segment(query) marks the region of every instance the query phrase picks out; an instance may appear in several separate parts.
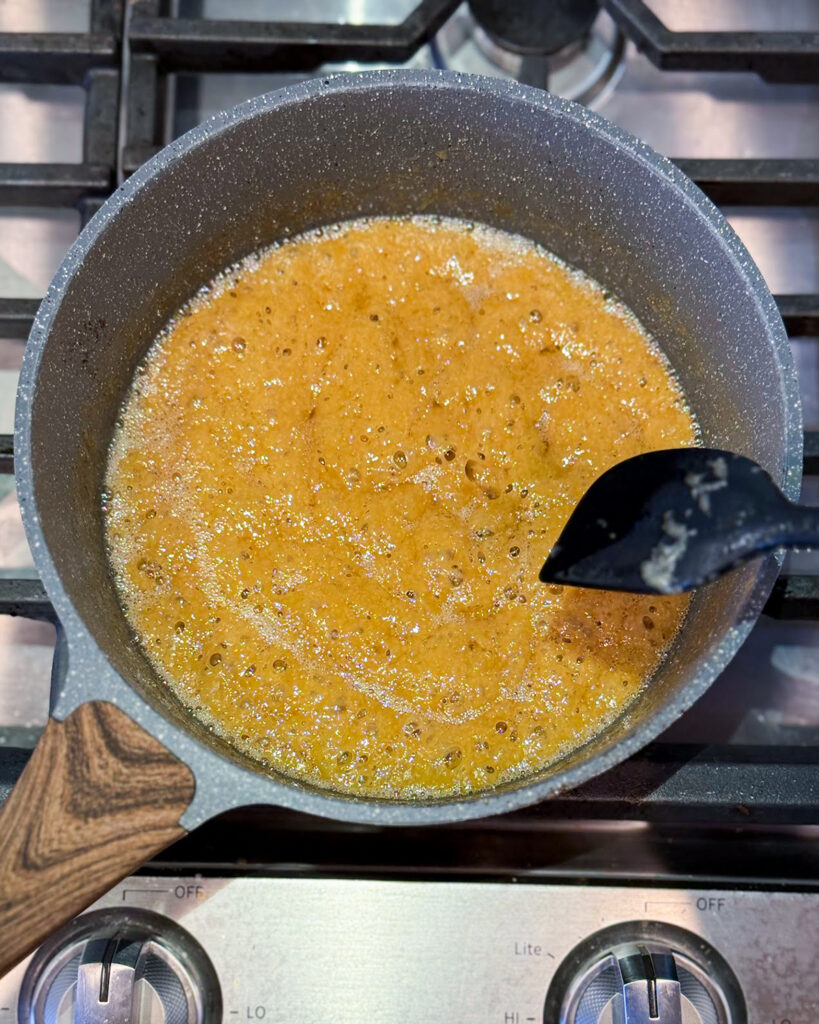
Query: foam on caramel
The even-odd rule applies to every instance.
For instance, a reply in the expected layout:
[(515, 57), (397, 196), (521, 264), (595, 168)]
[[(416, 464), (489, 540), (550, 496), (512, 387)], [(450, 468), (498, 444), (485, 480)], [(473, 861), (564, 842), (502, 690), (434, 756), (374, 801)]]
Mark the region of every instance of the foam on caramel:
[(351, 222), (290, 239), (233, 267), (193, 300), (157, 339), (136, 375), (111, 447), (104, 499), (110, 560), (128, 619), (154, 667), (195, 715), (269, 769), (337, 790), (381, 797), (437, 797), (474, 792), (532, 772), (604, 729), (645, 686), (681, 624), (687, 597), (656, 598), (542, 586), (537, 572), (574, 505), (597, 475), (618, 461), (647, 450), (697, 443), (697, 427), (668, 364), (629, 311), (589, 279), (523, 238), (452, 220), (418, 217)]

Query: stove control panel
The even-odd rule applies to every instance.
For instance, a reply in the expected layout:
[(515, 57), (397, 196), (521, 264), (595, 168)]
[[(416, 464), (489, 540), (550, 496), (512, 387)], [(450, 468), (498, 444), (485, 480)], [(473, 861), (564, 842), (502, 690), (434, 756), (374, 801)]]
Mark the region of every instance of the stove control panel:
[(302, 1024), (645, 1024), (815, 1024), (819, 1019), (819, 892), (662, 889), (604, 885), (501, 884), (286, 878), (134, 877), (123, 882), (0, 981), (0, 1024)]

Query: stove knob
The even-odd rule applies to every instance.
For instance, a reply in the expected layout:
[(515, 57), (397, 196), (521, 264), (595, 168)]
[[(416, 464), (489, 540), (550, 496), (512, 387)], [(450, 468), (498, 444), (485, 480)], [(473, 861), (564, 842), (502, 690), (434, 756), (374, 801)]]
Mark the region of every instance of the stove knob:
[(19, 1003), (19, 1024), (221, 1024), (221, 994), (215, 972), (203, 949), (190, 934), (168, 918), (144, 910), (120, 908), (86, 913), (55, 934), (36, 952), (24, 976)]
[(556, 972), (548, 993), (543, 1022), (566, 1024), (746, 1024), (746, 1014), (742, 994), (734, 974), (716, 950), (694, 934), (672, 926), (649, 922), (634, 922), (601, 931), (574, 949)]

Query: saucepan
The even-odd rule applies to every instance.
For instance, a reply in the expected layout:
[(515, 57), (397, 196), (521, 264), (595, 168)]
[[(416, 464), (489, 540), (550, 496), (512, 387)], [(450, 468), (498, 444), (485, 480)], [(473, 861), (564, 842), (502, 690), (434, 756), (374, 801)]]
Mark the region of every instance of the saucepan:
[(683, 629), (641, 697), (601, 734), (536, 774), (469, 798), (403, 801), (353, 798), (266, 773), (194, 720), (152, 670), (123, 617), (106, 559), (100, 498), (106, 454), (119, 409), (137, 364), (170, 315), (217, 272), (258, 247), (316, 226), (368, 214), (436, 213), (478, 221), (530, 237), (592, 276), (624, 300), (659, 342), (678, 373), (707, 445), (743, 453), (762, 464), (791, 499), (799, 495), (802, 438), (797, 386), (782, 321), (759, 272), (721, 214), (674, 165), (593, 113), (537, 90), (501, 81), (432, 72), (386, 71), (313, 80), (249, 101), (206, 122), (166, 148), (121, 186), (73, 244), (37, 314), (25, 354), (17, 405), (15, 464), (19, 498), (34, 559), (60, 620), (67, 656), (56, 660), (50, 723), (0, 817), (0, 973), (151, 855), (204, 820), (235, 805), (271, 803), (348, 821), (382, 825), (422, 825), (496, 814), (539, 801), (607, 770), (659, 734), (703, 693), (745, 639), (776, 576), (775, 558), (747, 566), (695, 594)]

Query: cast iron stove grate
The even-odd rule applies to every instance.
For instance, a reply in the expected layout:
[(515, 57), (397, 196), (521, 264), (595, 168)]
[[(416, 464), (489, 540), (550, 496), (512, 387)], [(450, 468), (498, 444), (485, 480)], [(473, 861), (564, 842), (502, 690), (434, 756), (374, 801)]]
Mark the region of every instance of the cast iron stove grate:
[[(401, 63), (428, 42), (457, 6), (457, 0), (421, 0), (400, 25), (269, 23), (172, 17), (162, 0), (92, 0), (89, 33), (0, 33), (0, 82), (84, 85), (86, 96), (82, 163), (0, 164), (0, 206), (76, 207), (84, 224), (120, 181), (156, 152), (169, 136), (167, 90), (173, 72), (250, 72), (309, 71), (327, 62)], [(605, 775), (564, 796), (510, 816), (529, 829), (531, 822), (570, 819), (634, 819), (654, 823), (775, 826), (819, 823), (819, 736), (798, 745), (674, 744), (661, 739)], [(819, 33), (777, 32), (672, 32), (654, 15), (643, 0), (604, 0), (603, 5), (624, 32), (659, 68), (696, 71), (752, 71), (776, 83), (819, 83)], [(675, 161), (717, 204), (812, 207), (819, 204), (819, 159), (689, 159)], [(777, 619), (819, 621), (819, 576), (782, 573), (764, 613)], [(0, 577), (0, 613), (54, 621), (54, 612), (38, 579)], [(790, 336), (819, 340), (819, 294), (786, 294), (775, 296)], [(0, 337), (26, 338), (38, 300), (0, 297)], [(28, 751), (0, 747), (0, 791), (13, 782), (27, 759)], [(805, 474), (819, 476), (819, 430), (805, 432)], [(13, 437), (0, 434), (0, 472), (13, 473)]]

